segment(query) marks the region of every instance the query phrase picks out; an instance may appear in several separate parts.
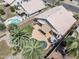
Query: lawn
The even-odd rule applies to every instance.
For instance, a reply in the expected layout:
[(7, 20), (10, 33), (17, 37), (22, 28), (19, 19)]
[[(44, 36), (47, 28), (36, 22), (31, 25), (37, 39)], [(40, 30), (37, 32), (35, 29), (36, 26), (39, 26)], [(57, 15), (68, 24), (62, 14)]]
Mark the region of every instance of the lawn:
[(24, 32), (25, 32), (31, 35), (32, 33), (33, 28), (31, 24), (27, 25), (22, 29), (23, 31)]

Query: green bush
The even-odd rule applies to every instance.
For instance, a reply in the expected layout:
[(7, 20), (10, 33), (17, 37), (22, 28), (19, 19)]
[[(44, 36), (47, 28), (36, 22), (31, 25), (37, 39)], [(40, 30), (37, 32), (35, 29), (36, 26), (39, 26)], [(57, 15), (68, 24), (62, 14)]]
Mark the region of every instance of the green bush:
[(79, 14), (75, 14), (73, 17), (77, 20), (79, 19)]
[(11, 12), (15, 12), (15, 8), (14, 7), (10, 7)]
[(10, 31), (18, 28), (18, 26), (14, 24), (10, 24), (8, 27), (8, 31), (10, 32)]
[(0, 24), (0, 31), (5, 30), (3, 29), (7, 29), (6, 28), (4, 24)]
[(1, 10), (0, 8), (0, 15), (4, 15), (5, 13), (2, 8)]
[(68, 54), (69, 54), (74, 57), (76, 58), (74, 59), (79, 59), (79, 34), (77, 30), (75, 30), (73, 34), (74, 35), (69, 36), (65, 38), (66, 46), (66, 50), (67, 48)]

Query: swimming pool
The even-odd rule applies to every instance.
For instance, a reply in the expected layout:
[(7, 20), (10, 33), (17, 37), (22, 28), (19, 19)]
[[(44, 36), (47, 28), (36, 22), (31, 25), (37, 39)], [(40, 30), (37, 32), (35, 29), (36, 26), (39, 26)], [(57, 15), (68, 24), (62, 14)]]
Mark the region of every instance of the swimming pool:
[(7, 19), (4, 23), (7, 25), (11, 24), (15, 24), (18, 25), (22, 20), (23, 19), (19, 16), (14, 16), (14, 17)]

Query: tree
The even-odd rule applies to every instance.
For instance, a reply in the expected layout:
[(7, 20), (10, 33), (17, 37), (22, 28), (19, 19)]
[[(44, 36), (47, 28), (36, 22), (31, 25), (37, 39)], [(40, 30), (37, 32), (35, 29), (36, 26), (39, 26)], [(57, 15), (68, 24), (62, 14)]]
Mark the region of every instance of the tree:
[(30, 35), (25, 32), (24, 32), (18, 28), (17, 29), (13, 29), (11, 32), (11, 43), (14, 45), (13, 50), (14, 50), (16, 51), (12, 54), (14, 55), (18, 54), (17, 53), (22, 51), (22, 53), (25, 59), (43, 59), (43, 54), (45, 46), (44, 48), (45, 43), (44, 45), (45, 42), (38, 41), (32, 38), (31, 37)]
[(76, 59), (78, 59), (79, 57), (79, 34), (76, 30), (74, 33), (74, 36), (69, 36), (65, 39), (67, 48), (69, 53), (70, 54), (74, 56), (75, 56)]
[(24, 32), (19, 29), (15, 29), (11, 31), (11, 43), (15, 45), (15, 46), (19, 46), (21, 49), (26, 45), (27, 41), (29, 38), (29, 34), (28, 34)]
[(28, 36), (30, 35), (24, 32), (18, 28), (16, 29), (14, 29), (10, 31), (11, 39), (11, 44), (15, 45), (12, 47), (12, 52), (13, 50), (12, 54), (15, 55), (20, 52), (21, 52), (24, 47), (27, 43), (29, 39), (30, 36)]
[(6, 30), (6, 26), (4, 24), (0, 23), (0, 31), (4, 30), (5, 28)]
[(11, 30), (17, 29), (19, 27), (15, 24), (12, 24), (8, 25), (8, 31), (11, 32)]
[(41, 45), (40, 41), (34, 40), (36, 39), (31, 38), (26, 45), (23, 50), (23, 55), (25, 59), (45, 59), (43, 58), (44, 50), (42, 47), (42, 43)]
[(77, 21), (79, 18), (79, 14), (74, 14), (73, 18), (74, 17)]
[(5, 13), (2, 8), (1, 10), (0, 8), (0, 15), (4, 15)]
[(15, 8), (14, 7), (10, 7), (11, 12), (15, 12)]

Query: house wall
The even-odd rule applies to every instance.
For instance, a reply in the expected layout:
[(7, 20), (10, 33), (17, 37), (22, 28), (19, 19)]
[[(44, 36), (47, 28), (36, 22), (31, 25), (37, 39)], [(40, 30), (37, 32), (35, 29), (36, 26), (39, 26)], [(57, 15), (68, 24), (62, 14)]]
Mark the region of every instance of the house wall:
[(31, 17), (23, 21), (17, 26), (20, 26), (18, 27), (22, 29), (23, 28), (27, 25), (32, 23), (34, 18), (34, 16)]

